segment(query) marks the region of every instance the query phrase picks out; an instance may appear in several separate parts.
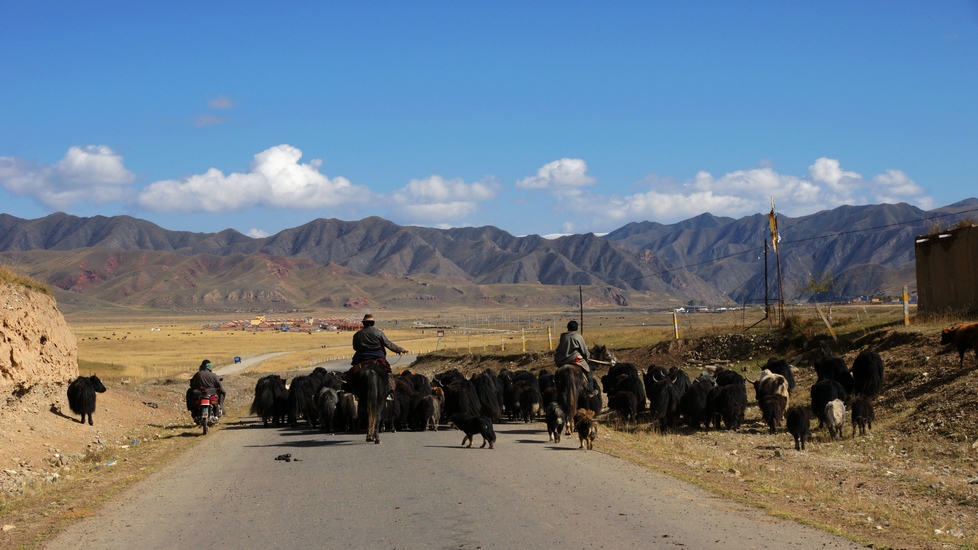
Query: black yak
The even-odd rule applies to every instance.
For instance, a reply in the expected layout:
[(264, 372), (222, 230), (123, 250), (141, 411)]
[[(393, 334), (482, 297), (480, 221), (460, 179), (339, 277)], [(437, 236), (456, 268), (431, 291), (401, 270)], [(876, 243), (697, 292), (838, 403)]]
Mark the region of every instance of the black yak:
[(718, 368), (714, 374), (717, 386), (712, 389), (708, 398), (708, 410), (715, 429), (719, 429), (722, 421), (727, 430), (737, 430), (744, 421), (747, 399), (745, 380), (739, 373), (728, 369)]
[[(583, 370), (579, 366), (571, 364), (572, 365), (564, 365), (558, 368), (555, 374), (556, 396), (556, 400), (563, 410), (565, 419), (572, 419), (576, 416), (579, 404), (578, 403), (579, 396), (586, 386), (587, 380)], [(570, 435), (571, 431), (571, 427), (570, 422), (567, 422), (565, 427), (566, 435)]]
[(638, 409), (636, 410), (641, 413), (646, 410), (646, 403), (647, 395), (645, 387), (639, 375), (638, 369), (631, 363), (618, 363), (610, 368), (608, 374), (601, 377), (601, 383), (604, 393), (609, 396), (609, 402), (616, 392), (621, 391), (626, 391), (630, 392), (635, 396)]
[(806, 440), (810, 438), (810, 414), (808, 410), (800, 406), (793, 406), (788, 411), (786, 415), (786, 425), (789, 432), (793, 436), (796, 450), (804, 450), (805, 446)]
[(824, 380), (833, 380), (839, 383), (843, 388), (847, 395), (852, 394), (854, 387), (854, 382), (853, 377), (846, 366), (844, 361), (838, 357), (826, 357), (816, 362), (814, 366), (819, 381)]
[(638, 402), (635, 394), (629, 391), (618, 391), (609, 397), (608, 404), (609, 409), (616, 412), (620, 418), (626, 422), (634, 422), (637, 412)]
[(268, 375), (261, 378), (256, 382), (254, 398), (249, 413), (261, 418), (265, 427), (271, 421), (275, 427), (286, 420), (288, 411), (288, 393), (284, 379), (278, 375)]
[(92, 414), (96, 407), (96, 393), (104, 393), (106, 388), (95, 374), (88, 377), (79, 377), (68, 385), (67, 392), (67, 396), (70, 409), (75, 413), (81, 415), (80, 423), (84, 423), (87, 414), (89, 425), (93, 425)]
[(659, 421), (659, 431), (663, 432), (676, 424), (679, 418), (679, 407), (681, 396), (675, 385), (668, 376), (668, 372), (660, 367), (655, 367), (656, 371), (650, 368), (645, 380), (646, 389), (649, 400), (649, 410), (652, 422)]
[(882, 389), (884, 367), (882, 359), (875, 351), (867, 349), (861, 352), (856, 358), (853, 363), (851, 372), (854, 382), (853, 393), (857, 395), (861, 395), (872, 398), (879, 394)]
[(716, 386), (712, 376), (706, 377), (702, 376), (693, 381), (689, 389), (681, 396), (679, 407), (680, 413), (689, 427), (699, 429), (702, 425), (709, 426), (711, 422), (708, 405), (708, 399), (710, 391)]
[(875, 414), (873, 405), (869, 398), (865, 397), (861, 397), (853, 402), (852, 407), (852, 413), (853, 437), (855, 437), (857, 426), (861, 436), (864, 436), (867, 428), (871, 431), (873, 419), (875, 421)]

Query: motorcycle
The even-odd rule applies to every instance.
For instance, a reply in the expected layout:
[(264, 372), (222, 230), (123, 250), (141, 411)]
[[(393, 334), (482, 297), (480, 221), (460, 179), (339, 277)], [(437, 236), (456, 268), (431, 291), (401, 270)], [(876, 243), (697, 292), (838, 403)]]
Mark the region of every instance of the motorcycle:
[(192, 412), (192, 416), (195, 424), (202, 427), (204, 436), (208, 433), (209, 427), (215, 425), (223, 414), (223, 410), (220, 404), (220, 396), (216, 394), (209, 395), (205, 392), (199, 392), (196, 402), (196, 408)]

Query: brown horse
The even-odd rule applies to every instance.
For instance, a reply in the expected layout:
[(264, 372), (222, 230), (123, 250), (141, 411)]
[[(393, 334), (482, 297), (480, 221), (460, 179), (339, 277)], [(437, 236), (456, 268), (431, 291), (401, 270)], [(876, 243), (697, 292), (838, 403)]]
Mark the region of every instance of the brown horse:
[(353, 376), (354, 391), (362, 408), (365, 408), (367, 415), (367, 430), (366, 441), (379, 444), (379, 428), (381, 420), (381, 413), (383, 405), (391, 389), (391, 383), (387, 368), (383, 365), (378, 363), (373, 363), (365, 365)]
[[(558, 368), (555, 374), (555, 382), (558, 404), (564, 412), (565, 419), (573, 419), (577, 413), (578, 407), (578, 398), (586, 383), (585, 375), (581, 367), (575, 364), (568, 364)], [(565, 426), (566, 434), (570, 436), (573, 422), (567, 421)]]

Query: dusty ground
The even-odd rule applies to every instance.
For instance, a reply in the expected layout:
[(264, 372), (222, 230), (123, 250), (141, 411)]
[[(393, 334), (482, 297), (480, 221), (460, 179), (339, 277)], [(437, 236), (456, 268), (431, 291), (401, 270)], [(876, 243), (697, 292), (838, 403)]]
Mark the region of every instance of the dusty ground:
[[(788, 433), (767, 434), (755, 405), (748, 409), (746, 425), (736, 432), (720, 431), (653, 433), (646, 424), (624, 427), (609, 417), (605, 423), (620, 429), (604, 431), (595, 448), (630, 459), (745, 502), (755, 503), (775, 513), (838, 532), (877, 548), (978, 547), (978, 390), (974, 355), (969, 352), (962, 369), (956, 353), (947, 353), (932, 330), (900, 328), (869, 332), (840, 345), (819, 339), (801, 340), (733, 334), (616, 351), (619, 360), (634, 362), (643, 370), (650, 364), (684, 365), (690, 374), (722, 362), (755, 378), (758, 364), (773, 356), (793, 358), (798, 364), (794, 404), (808, 404), (808, 389), (815, 380), (810, 363), (827, 346), (850, 362), (862, 347), (873, 346), (886, 361), (885, 391), (876, 401), (877, 420), (870, 435), (853, 437), (847, 427), (845, 440), (833, 442), (819, 429), (807, 452), (796, 452)], [(0, 547), (31, 547), (60, 525), (94, 512), (97, 502), (152, 471), (156, 465), (189, 444), (201, 441), (183, 405), (184, 380), (172, 383), (114, 384), (100, 398), (94, 426), (80, 425), (68, 410), (63, 387), (38, 388), (0, 407)], [(454, 368), (470, 373), (489, 368), (530, 369), (553, 368), (546, 353), (505, 356), (454, 355), (426, 356), (413, 367), (426, 375)], [(230, 407), (242, 414), (249, 404), (255, 376), (226, 376), (233, 398)]]

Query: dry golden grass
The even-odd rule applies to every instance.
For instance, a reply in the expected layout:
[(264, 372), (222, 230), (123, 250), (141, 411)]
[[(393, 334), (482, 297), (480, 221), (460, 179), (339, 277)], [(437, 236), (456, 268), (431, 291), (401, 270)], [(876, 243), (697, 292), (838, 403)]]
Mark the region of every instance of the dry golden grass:
[(21, 275), (5, 267), (0, 267), (0, 283), (6, 283), (24, 287), (46, 294), (51, 294), (50, 288), (38, 281), (27, 276)]

